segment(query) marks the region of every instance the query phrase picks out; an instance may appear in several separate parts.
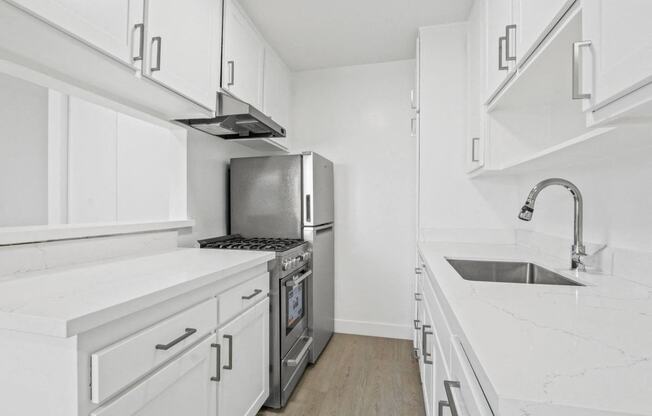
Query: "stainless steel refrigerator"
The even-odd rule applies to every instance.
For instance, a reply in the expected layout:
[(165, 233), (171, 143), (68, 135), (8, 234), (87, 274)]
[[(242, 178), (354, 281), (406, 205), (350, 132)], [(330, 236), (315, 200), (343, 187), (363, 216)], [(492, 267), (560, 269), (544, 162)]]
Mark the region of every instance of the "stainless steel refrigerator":
[(314, 152), (307, 152), (300, 155), (287, 155), (232, 159), (230, 179), (230, 230), (232, 234), (240, 234), (247, 237), (303, 238), (312, 244), (313, 271), (312, 282), (308, 295), (308, 301), (310, 306), (309, 323), (313, 339), (311, 362), (315, 362), (331, 338), (334, 327), (334, 183), (332, 162)]

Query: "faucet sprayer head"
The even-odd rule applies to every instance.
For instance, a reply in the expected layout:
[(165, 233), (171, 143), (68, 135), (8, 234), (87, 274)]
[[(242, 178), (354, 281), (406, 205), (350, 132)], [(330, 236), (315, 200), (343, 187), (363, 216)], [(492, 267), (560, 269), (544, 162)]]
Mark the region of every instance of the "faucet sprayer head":
[(521, 209), (521, 210), (518, 216), (520, 220), (526, 221), (530, 221), (532, 218), (534, 209), (531, 206), (526, 203)]

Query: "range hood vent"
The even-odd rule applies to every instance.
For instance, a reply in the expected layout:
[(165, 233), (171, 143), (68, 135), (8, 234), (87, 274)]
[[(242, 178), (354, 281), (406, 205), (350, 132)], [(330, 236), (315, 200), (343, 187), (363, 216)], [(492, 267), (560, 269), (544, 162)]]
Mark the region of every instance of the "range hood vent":
[(221, 89), (217, 94), (217, 113), (215, 118), (179, 120), (178, 121), (194, 128), (212, 135), (226, 139), (236, 139), (259, 138), (282, 137), (286, 137), (286, 130), (266, 115), (251, 105), (234, 97)]

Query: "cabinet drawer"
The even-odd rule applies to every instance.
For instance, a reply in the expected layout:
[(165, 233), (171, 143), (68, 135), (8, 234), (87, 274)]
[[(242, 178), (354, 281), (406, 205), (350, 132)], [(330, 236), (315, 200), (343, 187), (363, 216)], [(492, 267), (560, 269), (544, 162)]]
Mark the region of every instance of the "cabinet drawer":
[(161, 364), (180, 353), (188, 346), (194, 343), (217, 328), (217, 299), (213, 298), (170, 317), (158, 323), (101, 350), (91, 355), (91, 402), (100, 403), (135, 381)]
[(448, 397), (449, 404), (452, 406), (451, 399), (453, 400), (459, 414), (473, 416), (494, 416), (479, 383), (464, 351), (458, 339), (454, 337), (452, 345), (452, 359), (450, 376), (453, 382), (450, 386), (450, 392), (452, 397)]
[(242, 311), (255, 304), (269, 294), (269, 273), (264, 273), (225, 292), (219, 295), (219, 322), (223, 323), (231, 319)]

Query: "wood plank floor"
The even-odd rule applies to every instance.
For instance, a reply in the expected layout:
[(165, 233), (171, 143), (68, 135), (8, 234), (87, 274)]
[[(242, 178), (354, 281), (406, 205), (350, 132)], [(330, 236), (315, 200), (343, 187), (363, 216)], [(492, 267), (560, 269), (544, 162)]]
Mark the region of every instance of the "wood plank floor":
[(412, 346), (411, 341), (349, 335), (335, 334), (315, 366), (309, 367), (286, 407), (279, 411), (264, 408), (257, 416), (284, 415), (282, 416), (423, 416), (425, 413), (417, 362), (411, 358)]

